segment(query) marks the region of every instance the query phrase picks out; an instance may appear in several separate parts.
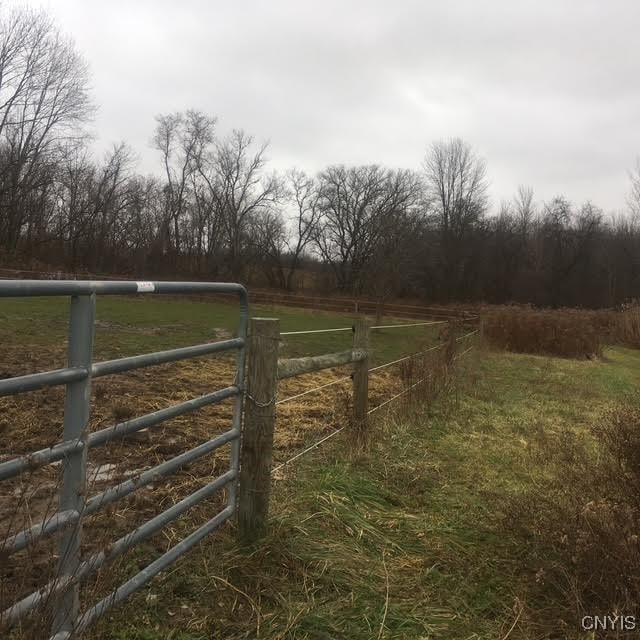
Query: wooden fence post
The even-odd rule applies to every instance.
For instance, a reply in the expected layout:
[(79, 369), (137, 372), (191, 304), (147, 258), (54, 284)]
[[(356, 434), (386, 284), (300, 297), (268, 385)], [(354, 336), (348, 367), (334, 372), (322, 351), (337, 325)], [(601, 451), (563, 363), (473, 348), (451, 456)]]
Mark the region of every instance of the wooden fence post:
[(357, 444), (362, 445), (366, 442), (368, 433), (368, 380), (369, 358), (369, 333), (371, 322), (365, 317), (358, 317), (354, 325), (353, 350), (365, 354), (364, 358), (354, 363), (353, 378), (353, 432)]
[(376, 302), (376, 306), (375, 323), (377, 325), (381, 325), (382, 323), (384, 312), (384, 303), (379, 297)]
[(446, 330), (445, 362), (447, 367), (451, 366), (455, 359), (457, 342), (456, 339), (459, 325), (459, 321), (450, 317), (447, 321)]
[(244, 421), (240, 466), (238, 512), (239, 537), (244, 542), (250, 542), (260, 537), (266, 529), (271, 483), (271, 475), (276, 393), (277, 389), (277, 372), (279, 337), (279, 320), (268, 318), (250, 318), (247, 363), (247, 379), (245, 400)]

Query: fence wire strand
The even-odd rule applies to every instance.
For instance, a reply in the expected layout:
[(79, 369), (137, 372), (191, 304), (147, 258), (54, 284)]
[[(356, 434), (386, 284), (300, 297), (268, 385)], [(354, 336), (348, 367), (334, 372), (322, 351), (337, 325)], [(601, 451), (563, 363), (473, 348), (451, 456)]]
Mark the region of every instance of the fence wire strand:
[(369, 415), (374, 412), (378, 410), (391, 402), (396, 399), (404, 395), (420, 384), (426, 380), (426, 378), (423, 378), (401, 392), (384, 401), (372, 409), (368, 410), (367, 415)]
[(337, 332), (348, 331), (352, 332), (354, 328), (350, 327), (343, 327), (339, 328), (330, 328), (326, 329), (306, 330), (285, 332), (281, 332), (279, 336), (288, 336), (301, 335), (322, 333)]
[[(369, 410), (366, 415), (368, 415), (374, 412), (388, 404), (394, 400), (404, 395), (420, 384), (426, 381), (427, 378), (423, 378), (401, 392), (384, 401), (375, 407)], [(473, 348), (473, 344), (463, 352), (453, 357), (454, 361), (458, 359), (470, 351)]]
[(441, 324), (446, 324), (449, 320), (443, 320), (439, 321), (432, 321), (416, 323), (400, 324), (384, 325), (372, 326), (371, 329), (384, 329), (412, 327), (423, 326), (427, 326)]
[[(276, 405), (285, 403), (323, 389), (352, 379), (351, 376), (346, 376), (335, 380), (313, 388), (304, 391), (277, 401)], [(423, 351), (417, 352), (396, 360), (381, 364), (368, 370), (369, 373), (374, 372), (393, 365), (419, 356), (444, 347), (444, 344), (439, 344)]]
[(413, 353), (399, 359), (385, 363), (369, 369), (368, 372), (370, 373), (399, 363), (419, 356), (444, 347), (444, 343), (442, 344), (436, 345), (425, 350)]
[[(300, 458), (318, 447), (344, 430), (344, 426), (335, 430), (326, 436), (317, 441), (295, 455), (276, 466), (271, 471), (272, 475), (292, 462)], [(375, 407), (367, 411), (367, 416), (371, 414), (390, 404), (390, 403), (408, 393), (413, 389), (427, 380), (426, 377), (419, 380), (407, 388), (384, 401)], [(429, 349), (411, 354), (402, 358), (379, 365), (368, 370), (368, 372), (373, 372), (435, 350), (445, 346), (444, 343), (429, 348)], [(317, 391), (322, 389), (351, 379), (350, 375), (341, 378), (278, 401), (276, 404), (281, 404)], [(464, 351), (453, 357), (453, 361), (457, 360), (473, 349), (473, 344)], [(458, 341), (472, 336), (478, 333), (477, 329), (456, 339)], [(395, 327), (398, 325), (389, 325)]]
[(277, 401), (276, 405), (291, 401), (298, 398), (320, 390), (327, 387), (349, 380), (351, 380), (351, 376), (346, 376), (330, 382), (311, 389), (306, 390), (300, 393), (285, 398)]
[(281, 469), (285, 466), (309, 452), (316, 448), (321, 444), (343, 431), (345, 427), (344, 426), (338, 429), (337, 429), (320, 440), (316, 442), (297, 454), (280, 464), (272, 469), (272, 474)]
[(455, 356), (454, 356), (453, 360), (457, 360), (463, 356), (467, 353), (472, 350), (473, 346), (473, 345), (469, 347), (466, 350)]

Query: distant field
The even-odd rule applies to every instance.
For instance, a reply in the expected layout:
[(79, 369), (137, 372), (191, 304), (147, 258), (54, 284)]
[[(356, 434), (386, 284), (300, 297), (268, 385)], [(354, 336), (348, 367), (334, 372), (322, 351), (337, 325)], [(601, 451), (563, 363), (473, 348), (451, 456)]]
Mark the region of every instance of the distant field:
[[(238, 305), (149, 295), (136, 297), (97, 296), (96, 358), (106, 358), (211, 341), (221, 332), (235, 333), (238, 320)], [(39, 346), (59, 346), (66, 338), (68, 314), (68, 298), (43, 298), (13, 298), (0, 300), (0, 339), (11, 344), (22, 345), (27, 353)], [(354, 316), (287, 307), (251, 305), (251, 316), (279, 317), (281, 332), (352, 326)], [(437, 324), (434, 328), (424, 327), (409, 328), (396, 332), (385, 331), (373, 334), (374, 359), (376, 363), (391, 359), (407, 349), (412, 350), (416, 343), (433, 340), (440, 330)], [(286, 355), (305, 355), (346, 349), (351, 343), (351, 334), (345, 332), (291, 337), (285, 340), (282, 351)], [(416, 320), (387, 319), (383, 323), (410, 323)]]

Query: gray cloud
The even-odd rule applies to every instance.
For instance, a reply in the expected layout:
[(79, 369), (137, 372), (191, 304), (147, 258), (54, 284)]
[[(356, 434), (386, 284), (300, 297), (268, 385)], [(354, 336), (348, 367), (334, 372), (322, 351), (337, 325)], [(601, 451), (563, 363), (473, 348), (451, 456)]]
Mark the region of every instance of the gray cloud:
[(101, 107), (94, 125), (102, 146), (125, 138), (139, 151), (143, 170), (156, 171), (157, 162), (149, 146), (155, 114), (193, 107), (218, 115), (220, 132), (239, 126), (271, 143), (271, 159), (278, 169), (297, 165), (312, 171), (332, 162), (374, 162), (418, 168), (428, 143), (441, 137), (462, 136), (487, 160), (494, 202), (511, 195), (520, 183), (532, 184), (540, 200), (561, 193), (578, 202), (590, 199), (609, 210), (622, 208), (628, 187), (627, 172), (640, 152), (640, 44), (640, 4), (635, 0), (478, 0), (373, 2), (328, 0), (321, 3), (287, 0), (227, 2), (197, 0), (113, 2), (58, 0), (48, 6), (64, 30), (72, 35), (91, 66), (96, 100)]

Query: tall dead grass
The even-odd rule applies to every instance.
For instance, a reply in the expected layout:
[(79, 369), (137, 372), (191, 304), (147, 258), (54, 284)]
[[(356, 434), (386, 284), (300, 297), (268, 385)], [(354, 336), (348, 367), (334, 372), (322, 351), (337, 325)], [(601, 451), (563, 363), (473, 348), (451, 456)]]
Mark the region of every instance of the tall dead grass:
[(609, 317), (612, 328), (611, 330), (614, 341), (623, 345), (635, 348), (640, 348), (640, 301), (636, 303), (624, 306), (620, 312), (610, 312)]
[(600, 357), (604, 346), (608, 344), (619, 344), (640, 349), (640, 306), (635, 304), (624, 307), (620, 310), (609, 310), (595, 311), (571, 309), (537, 309), (527, 306), (504, 306), (486, 307), (483, 311), (483, 323), (484, 337), (490, 346), (515, 352), (558, 356), (570, 358), (593, 358)]
[(534, 440), (538, 458), (535, 462), (552, 471), (550, 484), (541, 484), (515, 499), (506, 515), (507, 527), (517, 530), (535, 543), (531, 545), (532, 575), (537, 576), (532, 589), (550, 601), (548, 605), (567, 626), (574, 626), (585, 615), (621, 612), (635, 614), (640, 597), (640, 409), (621, 408), (611, 412), (592, 428), (596, 452), (589, 442), (568, 432), (555, 436), (540, 434)]

